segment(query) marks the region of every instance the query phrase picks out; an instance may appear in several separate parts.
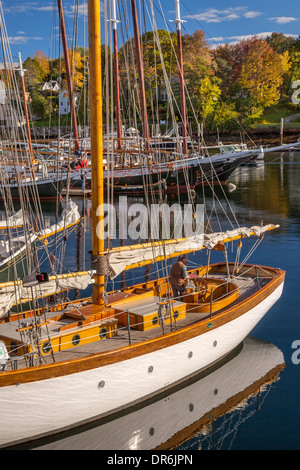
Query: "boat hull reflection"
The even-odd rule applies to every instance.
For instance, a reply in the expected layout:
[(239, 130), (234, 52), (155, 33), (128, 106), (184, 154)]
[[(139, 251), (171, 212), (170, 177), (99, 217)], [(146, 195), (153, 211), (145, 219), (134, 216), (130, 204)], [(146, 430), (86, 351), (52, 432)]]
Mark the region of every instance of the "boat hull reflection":
[(201, 432), (209, 429), (209, 425), (220, 416), (228, 413), (247, 401), (251, 395), (259, 393), (267, 383), (271, 383), (277, 379), (280, 372), (285, 366), (283, 354), (275, 345), (248, 337), (225, 359), (203, 373), (157, 398), (118, 415), (74, 429), (43, 441), (32, 443), (31, 447), (50, 450), (63, 449), (94, 450), (164, 450), (174, 448), (197, 434), (197, 448), (201, 447)]

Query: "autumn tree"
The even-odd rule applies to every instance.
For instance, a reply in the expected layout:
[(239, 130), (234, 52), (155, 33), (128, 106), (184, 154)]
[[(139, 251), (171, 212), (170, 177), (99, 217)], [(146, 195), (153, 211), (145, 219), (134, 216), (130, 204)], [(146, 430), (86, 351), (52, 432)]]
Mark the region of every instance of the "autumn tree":
[(208, 125), (217, 105), (221, 94), (220, 81), (209, 69), (198, 62), (198, 67), (194, 64), (193, 68), (189, 69), (186, 75), (186, 81), (188, 92), (188, 97), (187, 102), (189, 119), (190, 123), (195, 121), (204, 122)]
[[(81, 50), (69, 50), (69, 55), (70, 65), (73, 82), (74, 90), (76, 91), (80, 91), (87, 78), (87, 72), (85, 64), (85, 60), (81, 53)], [(63, 79), (62, 84), (62, 88), (67, 90), (67, 84), (66, 71), (65, 62), (63, 59), (61, 69)]]
[(183, 57), (184, 67), (184, 76), (188, 91), (189, 99), (187, 100), (189, 121), (193, 123), (196, 117), (196, 120), (207, 124), (217, 105), (221, 92), (219, 87), (220, 81), (215, 75), (211, 67), (212, 59), (212, 51), (205, 38), (205, 32), (197, 30), (192, 34), (185, 34), (182, 38)]
[(50, 72), (50, 68), (49, 57), (47, 57), (43, 51), (39, 50), (37, 50), (34, 55), (33, 58), (38, 64), (40, 69), (40, 75), (43, 80), (47, 78), (49, 76)]
[(213, 55), (213, 62), (212, 66), (216, 76), (220, 79), (222, 94), (223, 98), (234, 98), (239, 92), (239, 81), (241, 74), (244, 59), (247, 55), (255, 41), (256, 41), (256, 37), (240, 41), (235, 44), (227, 44), (217, 47)]
[(280, 96), (280, 88), (284, 79), (284, 75), (290, 70), (289, 55), (287, 51), (281, 54), (273, 50), (269, 44), (265, 40), (257, 39), (251, 46), (249, 51), (243, 61), (239, 82), (244, 94), (244, 99), (248, 100), (249, 105), (248, 108), (253, 115), (259, 116), (265, 108), (278, 103)]
[[(144, 71), (145, 89), (148, 109), (155, 113), (155, 105), (162, 91), (165, 87), (165, 76), (171, 78), (175, 72), (177, 63), (176, 56), (177, 39), (176, 34), (163, 30), (149, 31), (140, 36)], [(123, 45), (119, 51), (119, 79), (120, 77), (123, 116), (130, 125), (134, 125), (134, 116), (136, 111), (136, 107), (140, 102), (138, 82), (137, 61), (135, 44), (135, 40), (133, 37)], [(162, 114), (164, 113), (164, 104), (160, 103)]]
[(290, 80), (291, 86), (294, 81), (299, 80), (300, 80), (300, 35), (298, 39), (294, 41), (293, 47), (291, 48), (290, 55), (291, 67)]
[(183, 35), (182, 39), (183, 57), (184, 64), (189, 67), (192, 68), (195, 63), (200, 60), (202, 64), (206, 66), (210, 66), (212, 62), (212, 50), (205, 38), (205, 31), (197, 30), (192, 34), (187, 34)]

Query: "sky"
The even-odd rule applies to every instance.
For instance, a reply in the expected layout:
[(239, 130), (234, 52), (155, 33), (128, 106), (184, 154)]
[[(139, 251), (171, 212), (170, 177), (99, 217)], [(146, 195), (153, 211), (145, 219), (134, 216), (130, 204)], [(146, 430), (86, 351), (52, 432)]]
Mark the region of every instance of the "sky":
[[(265, 37), (273, 32), (283, 33), (297, 38), (300, 33), (300, 0), (227, 0), (181, 0), (181, 15), (184, 22), (182, 26), (184, 33), (193, 33), (197, 28), (205, 31), (208, 42), (214, 47), (219, 44), (230, 43), (235, 43), (242, 39), (248, 38), (254, 35)], [(19, 51), (24, 61), (28, 56), (32, 57), (37, 50), (41, 50), (51, 58), (59, 56), (57, 0), (37, 0), (33, 1), (21, 0), (3, 0), (1, 3), (13, 60), (17, 61)], [(71, 48), (75, 5), (79, 3), (78, 11), (79, 21), (78, 45), (87, 46), (86, 31), (86, 6), (87, 0), (64, 0), (65, 16), (69, 39), (69, 44)], [(170, 21), (175, 19), (175, 0), (154, 0), (158, 28), (166, 28), (167, 23), (170, 29), (175, 30), (175, 25)], [(157, 11), (161, 5), (165, 18)], [(130, 0), (121, 0), (125, 3), (130, 6)], [(136, 0), (139, 6), (141, 0)], [(149, 5), (149, 0), (145, 3)]]

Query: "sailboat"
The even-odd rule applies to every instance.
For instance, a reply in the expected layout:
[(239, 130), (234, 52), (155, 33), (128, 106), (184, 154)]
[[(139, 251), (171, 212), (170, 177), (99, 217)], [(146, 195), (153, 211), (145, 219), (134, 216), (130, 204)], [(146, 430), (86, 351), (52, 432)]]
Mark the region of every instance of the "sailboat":
[[(104, 232), (103, 149), (100, 26), (100, 4), (98, 0), (88, 0), (90, 76), (92, 184), (92, 220), (93, 230), (91, 264), (93, 279), (93, 296), (66, 303), (14, 313), (4, 309), (0, 325), (0, 447), (6, 448), (69, 429), (128, 408), (173, 387), (210, 367), (237, 347), (282, 295), (286, 272), (277, 268), (240, 263), (237, 256), (235, 262), (228, 262), (226, 244), (236, 241), (240, 250), (242, 239), (254, 236), (260, 244), (267, 231), (278, 228), (274, 225), (245, 227), (209, 234), (203, 233), (187, 237), (119, 247), (105, 247)], [(106, 292), (106, 281), (127, 270), (156, 263), (199, 250), (208, 251), (207, 264), (188, 271), (189, 277), (184, 298), (173, 298), (168, 274), (118, 291)], [(45, 284), (52, 280), (52, 290), (66, 280), (63, 274), (50, 278), (41, 273), (32, 273), (32, 284), (19, 280), (9, 286), (10, 301), (20, 303), (25, 297), (13, 297), (19, 286), (34, 290), (32, 301)], [(225, 261), (210, 265), (210, 255), (214, 250), (224, 253)], [(86, 272), (82, 288), (90, 281)], [(3, 283), (0, 287), (0, 297), (5, 288)]]
[[(158, 193), (160, 188), (164, 188), (166, 193), (173, 193), (178, 191), (187, 192), (189, 188), (194, 189), (200, 188), (204, 185), (209, 185), (215, 182), (225, 184), (230, 176), (236, 168), (251, 161), (255, 161), (259, 154), (259, 150), (251, 150), (239, 152), (227, 152), (225, 157), (223, 153), (210, 156), (192, 156), (188, 158), (171, 158), (163, 162), (152, 162), (150, 166), (146, 164), (139, 165), (122, 168), (115, 167), (113, 173), (113, 181), (109, 175), (110, 171), (105, 168), (103, 176), (105, 190), (113, 186), (114, 194), (123, 194), (125, 190), (130, 194), (144, 194), (145, 180), (147, 180)], [(73, 188), (82, 186), (82, 176), (80, 172), (73, 172), (71, 179), (71, 184)], [(86, 183), (87, 187), (91, 187), (91, 169), (84, 170)], [(186, 179), (189, 183), (187, 187)]]

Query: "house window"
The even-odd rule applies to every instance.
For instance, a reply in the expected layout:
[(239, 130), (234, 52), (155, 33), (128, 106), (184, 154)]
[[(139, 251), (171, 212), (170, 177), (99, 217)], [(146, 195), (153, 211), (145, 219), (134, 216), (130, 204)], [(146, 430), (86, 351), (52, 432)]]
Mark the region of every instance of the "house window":
[(168, 96), (167, 91), (162, 91), (161, 94), (161, 101), (168, 101)]

